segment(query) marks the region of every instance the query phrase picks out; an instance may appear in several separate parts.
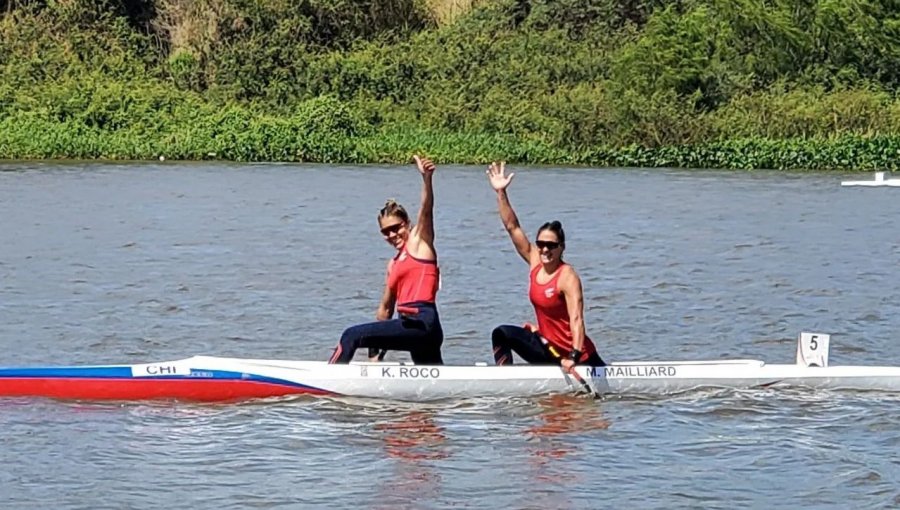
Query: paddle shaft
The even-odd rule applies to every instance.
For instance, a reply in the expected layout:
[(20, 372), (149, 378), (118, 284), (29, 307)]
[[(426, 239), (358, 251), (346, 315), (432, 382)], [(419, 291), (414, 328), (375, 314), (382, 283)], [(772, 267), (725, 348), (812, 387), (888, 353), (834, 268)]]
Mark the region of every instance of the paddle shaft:
[(549, 353), (560, 363), (560, 367), (566, 377), (569, 375), (573, 376), (581, 385), (584, 390), (593, 397), (599, 397), (599, 395), (587, 381), (579, 374), (575, 370), (569, 371), (562, 365), (562, 361), (565, 359), (559, 351), (551, 344), (545, 338), (541, 337), (541, 339)]

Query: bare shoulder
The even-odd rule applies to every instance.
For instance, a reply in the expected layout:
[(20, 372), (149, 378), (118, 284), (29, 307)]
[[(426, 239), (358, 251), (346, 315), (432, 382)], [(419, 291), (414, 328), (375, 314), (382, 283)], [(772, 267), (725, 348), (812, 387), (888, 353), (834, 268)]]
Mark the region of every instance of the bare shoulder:
[(566, 277), (571, 278), (580, 279), (579, 275), (575, 268), (571, 265), (567, 263), (563, 265), (562, 270), (561, 277)]
[[(419, 245), (421, 240), (420, 234), (420, 230), (418, 224), (411, 226), (409, 235), (406, 242), (407, 248), (411, 253), (417, 251)], [(415, 253), (412, 254), (415, 255)]]
[(418, 234), (417, 227), (414, 227), (406, 243), (406, 251), (412, 256), (418, 259), (425, 260), (435, 260), (437, 256), (436, 250), (431, 242), (425, 239), (422, 239)]
[(580, 277), (574, 267), (566, 263), (561, 269), (560, 278), (560, 286), (570, 288), (576, 288), (581, 286), (581, 282)]

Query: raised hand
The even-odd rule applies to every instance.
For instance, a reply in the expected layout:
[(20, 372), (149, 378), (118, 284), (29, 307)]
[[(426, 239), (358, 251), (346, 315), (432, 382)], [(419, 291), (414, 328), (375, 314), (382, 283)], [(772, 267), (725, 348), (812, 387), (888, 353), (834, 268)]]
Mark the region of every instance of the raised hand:
[(433, 174), (436, 169), (435, 164), (431, 160), (427, 158), (423, 158), (415, 154), (413, 157), (420, 173), (424, 176)]
[(490, 183), (493, 189), (498, 192), (506, 189), (510, 183), (515, 174), (511, 173), (507, 175), (505, 173), (505, 162), (501, 161), (502, 162), (493, 162), (486, 171)]

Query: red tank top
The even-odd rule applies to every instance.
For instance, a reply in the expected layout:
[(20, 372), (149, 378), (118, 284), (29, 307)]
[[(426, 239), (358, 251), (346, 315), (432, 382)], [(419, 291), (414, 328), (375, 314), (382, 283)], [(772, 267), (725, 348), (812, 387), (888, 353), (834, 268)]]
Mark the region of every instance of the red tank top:
[[(558, 280), (566, 264), (562, 264), (548, 282), (543, 284), (538, 283), (537, 276), (542, 265), (537, 265), (530, 274), (529, 298), (534, 308), (540, 334), (551, 343), (569, 352), (572, 348), (573, 339), (565, 297), (558, 290)], [(583, 357), (593, 354), (596, 350), (592, 341), (585, 335), (584, 344), (582, 348)]]
[(388, 270), (387, 284), (396, 297), (397, 309), (401, 312), (409, 311), (403, 309), (403, 305), (415, 302), (423, 302), (434, 303), (439, 286), (439, 269), (436, 261), (421, 260), (411, 256), (405, 247), (391, 260)]

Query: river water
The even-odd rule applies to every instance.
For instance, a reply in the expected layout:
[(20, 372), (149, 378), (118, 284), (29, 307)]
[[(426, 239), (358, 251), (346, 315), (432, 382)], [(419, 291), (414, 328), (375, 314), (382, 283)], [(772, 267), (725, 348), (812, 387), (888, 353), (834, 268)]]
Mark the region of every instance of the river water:
[[(300, 399), (232, 404), (60, 402), (37, 399), (0, 399), (0, 507), (5, 508), (572, 508), (886, 508), (900, 506), (900, 396), (876, 392), (754, 391), (698, 391), (665, 398), (608, 398), (597, 402), (575, 397), (448, 402), (424, 405), (358, 400)], [(161, 361), (197, 354), (268, 358), (326, 359), (344, 327), (372, 319), (382, 288), (384, 265), (393, 252), (377, 233), (376, 212), (390, 196), (416, 211), (421, 180), (413, 167), (189, 164), (0, 163), (0, 366)], [(796, 335), (802, 330), (832, 333), (831, 364), (900, 364), (900, 280), (899, 191), (839, 187), (842, 175), (660, 170), (527, 168), (518, 170), (509, 196), (530, 236), (542, 222), (559, 218), (567, 229), (567, 258), (583, 276), (587, 328), (608, 360), (751, 358), (791, 363)], [(435, 175), (437, 246), (444, 279), (439, 301), (446, 336), (443, 355), (448, 364), (490, 360), (489, 333), (496, 324), (528, 321), (527, 271), (502, 229), (482, 168), (446, 166)]]

